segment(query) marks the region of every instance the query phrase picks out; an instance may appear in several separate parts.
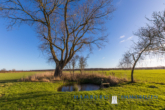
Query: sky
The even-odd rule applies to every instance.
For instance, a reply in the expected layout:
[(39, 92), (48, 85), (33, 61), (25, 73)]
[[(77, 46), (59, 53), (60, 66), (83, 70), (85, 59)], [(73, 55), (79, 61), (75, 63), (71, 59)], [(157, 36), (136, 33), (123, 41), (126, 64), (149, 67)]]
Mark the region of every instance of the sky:
[[(124, 52), (128, 50), (132, 44), (132, 40), (136, 41), (138, 39), (134, 36), (133, 32), (135, 32), (141, 27), (145, 26), (148, 22), (145, 17), (150, 18), (154, 11), (163, 11), (165, 8), (165, 0), (113, 0), (113, 4), (117, 10), (112, 13), (112, 19), (106, 22), (106, 25), (108, 29), (109, 36), (108, 37), (109, 41), (102, 49), (94, 48), (87, 61), (88, 65), (87, 68), (116, 68)], [(8, 70), (14, 69), (19, 70), (24, 70), (47, 69), (55, 69), (55, 63), (48, 63), (46, 55), (38, 48), (40, 41), (37, 37), (37, 35), (33, 28), (27, 25), (22, 25), (19, 27), (15, 27), (11, 30), (7, 30), (6, 21), (2, 18), (0, 18), (0, 69), (4, 68)], [(165, 66), (165, 62), (162, 62), (163, 57), (158, 60), (155, 58), (146, 58), (142, 64), (138, 66), (145, 66), (149, 67), (158, 66)], [(90, 53), (87, 51), (83, 51), (81, 54), (85, 56)]]

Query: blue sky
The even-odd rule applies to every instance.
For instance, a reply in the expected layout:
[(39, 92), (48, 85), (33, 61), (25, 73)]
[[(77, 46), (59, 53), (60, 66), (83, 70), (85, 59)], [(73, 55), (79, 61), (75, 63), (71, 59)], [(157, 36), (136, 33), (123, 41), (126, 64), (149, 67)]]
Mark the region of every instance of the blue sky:
[[(108, 28), (107, 32), (109, 33), (108, 40), (109, 38), (109, 43), (107, 43), (105, 47), (101, 49), (95, 48), (93, 49), (93, 53), (89, 55), (88, 64), (88, 68), (109, 68), (116, 67), (123, 53), (131, 46), (132, 42), (131, 40), (135, 40), (136, 42), (136, 38), (133, 34), (137, 29), (143, 26), (148, 22), (145, 18), (145, 16), (149, 18), (151, 18), (152, 12), (157, 11), (163, 11), (165, 8), (165, 1), (163, 0), (114, 0), (113, 4), (116, 8), (116, 10), (113, 14), (112, 20), (108, 21), (106, 24)], [(6, 28), (6, 21), (0, 17), (0, 69), (5, 68), (8, 70), (12, 69), (21, 70), (44, 69), (53, 69), (55, 68), (55, 64), (51, 63), (47, 63), (46, 55), (44, 55), (38, 47), (40, 42), (34, 30), (34, 28), (30, 27), (27, 25), (22, 25), (19, 27), (15, 27), (11, 30), (9, 32)], [(145, 66), (156, 66), (165, 65), (165, 63), (161, 62), (156, 62), (158, 61), (154, 58), (150, 60), (146, 59), (144, 63), (144, 64), (148, 64)], [(80, 54), (86, 55), (89, 53), (85, 51)]]

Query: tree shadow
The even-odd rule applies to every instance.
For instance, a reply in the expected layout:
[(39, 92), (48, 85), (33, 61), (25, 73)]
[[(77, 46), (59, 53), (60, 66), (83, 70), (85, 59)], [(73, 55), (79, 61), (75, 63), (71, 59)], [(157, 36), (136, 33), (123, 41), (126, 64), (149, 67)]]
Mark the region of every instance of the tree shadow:
[[(43, 92), (39, 91), (37, 92), (33, 92), (18, 94), (13, 94), (6, 96), (5, 97), (5, 93), (1, 98), (0, 96), (0, 102), (6, 102), (6, 99), (8, 103), (9, 102), (22, 100), (26, 99), (24, 100), (31, 99), (35, 99), (41, 97), (45, 97), (45, 98), (49, 97), (53, 95), (54, 96), (61, 96), (61, 97), (65, 94), (69, 94), (66, 92), (53, 92), (41, 91)], [(71, 94), (70, 96), (72, 96)]]
[(165, 85), (165, 83), (158, 83), (154, 82), (152, 83), (163, 85)]
[(133, 83), (130, 81), (122, 83), (115, 85), (110, 87), (119, 87), (125, 85), (130, 85), (139, 84), (137, 82), (133, 82)]
[[(71, 94), (67, 92), (68, 93), (60, 92), (53, 92), (43, 91), (39, 91), (37, 92), (33, 92), (17, 94), (13, 94), (5, 95), (5, 94), (1, 97), (0, 98), (0, 109), (3, 108), (14, 109), (12, 108), (18, 109), (22, 109), (20, 110), (28, 108), (28, 109), (32, 109), (36, 108), (34, 109), (40, 108), (40, 109), (44, 107), (55, 107), (56, 105), (56, 108), (61, 106), (62, 105), (67, 105), (71, 103), (74, 99), (74, 94)], [(69, 94), (67, 95), (64, 94)], [(44, 110), (46, 110), (45, 108)]]
[(17, 79), (13, 79), (11, 80), (0, 80), (0, 83), (4, 83), (13, 82), (18, 82)]
[(133, 83), (130, 81), (122, 83), (112, 86), (109, 87), (117, 87), (130, 86), (128, 85), (133, 86), (143, 86), (145, 84), (142, 82), (133, 82)]
[(151, 85), (147, 87), (152, 88), (159, 88), (155, 86), (153, 86), (155, 85)]

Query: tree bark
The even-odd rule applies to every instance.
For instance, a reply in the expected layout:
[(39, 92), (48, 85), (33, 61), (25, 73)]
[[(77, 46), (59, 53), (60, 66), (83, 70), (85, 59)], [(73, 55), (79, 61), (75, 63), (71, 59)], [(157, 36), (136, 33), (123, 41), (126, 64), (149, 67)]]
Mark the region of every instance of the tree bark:
[(135, 82), (134, 81), (133, 75), (134, 71), (135, 65), (134, 65), (131, 72), (131, 83)]
[[(133, 57), (134, 61), (135, 61), (132, 69), (131, 74), (131, 83), (135, 82), (134, 81), (133, 75), (135, 66), (136, 66), (136, 64), (144, 51), (146, 50), (151, 43), (149, 43), (140, 53), (137, 59), (135, 60), (134, 55)], [(150, 42), (151, 42), (151, 41), (150, 40)]]
[(56, 77), (60, 76), (61, 77), (63, 69), (63, 68), (62, 64), (57, 64), (56, 62), (56, 67), (54, 75), (54, 77)]

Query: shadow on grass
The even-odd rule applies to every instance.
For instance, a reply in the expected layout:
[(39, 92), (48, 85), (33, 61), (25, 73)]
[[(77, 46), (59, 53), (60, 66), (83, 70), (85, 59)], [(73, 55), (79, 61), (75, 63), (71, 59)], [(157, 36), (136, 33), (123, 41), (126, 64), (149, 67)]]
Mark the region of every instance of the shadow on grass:
[(155, 85), (151, 85), (147, 87), (152, 88), (159, 88), (155, 86), (153, 86)]
[[(0, 83), (6, 83), (19, 82), (37, 82), (35, 81), (18, 81), (18, 79), (14, 79), (12, 80), (0, 80)], [(62, 81), (60, 80), (54, 80), (56, 81), (52, 81), (52, 83), (58, 83)], [(44, 82), (42, 81), (36, 81), (39, 82)]]
[[(10, 102), (14, 101), (25, 100), (32, 99), (36, 99), (40, 97), (41, 98), (46, 98), (44, 99), (50, 98), (54, 96), (54, 97), (58, 96), (57, 97), (61, 96), (61, 97), (65, 94), (69, 94), (66, 92), (67, 93), (61, 92), (49, 92), (49, 93), (46, 91), (43, 92), (39, 91), (37, 92), (33, 92), (21, 94), (12, 94), (8, 96), (5, 96), (4, 94), (4, 96), (0, 98), (0, 102), (7, 102), (5, 101), (9, 102), (12, 101)], [(70, 94), (69, 96), (71, 96)]]
[(163, 85), (165, 85), (165, 83), (157, 83), (153, 82), (153, 83)]
[[(62, 107), (60, 106), (64, 105), (72, 104), (73, 98), (74, 100), (73, 94), (67, 93), (62, 93), (43, 91), (39, 91), (37, 92), (32, 92), (20, 94), (12, 94), (0, 97), (0, 109), (7, 110), (19, 110), (17, 109), (24, 110), (28, 109), (35, 110), (48, 110), (48, 107), (50, 110), (50, 106), (53, 110), (57, 109), (58, 110), (62, 110), (57, 108)], [(73, 109), (75, 108), (72, 108), (72, 105), (69, 106)], [(66, 95), (67, 94), (69, 95)]]
[(0, 80), (0, 83), (4, 83), (13, 82), (17, 82), (18, 79), (14, 79), (12, 80)]
[(133, 82), (133, 83), (129, 81), (127, 82), (122, 83), (112, 86), (109, 87), (119, 87), (125, 85), (134, 85), (139, 83), (137, 82)]

